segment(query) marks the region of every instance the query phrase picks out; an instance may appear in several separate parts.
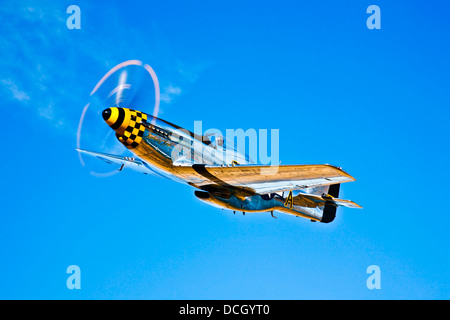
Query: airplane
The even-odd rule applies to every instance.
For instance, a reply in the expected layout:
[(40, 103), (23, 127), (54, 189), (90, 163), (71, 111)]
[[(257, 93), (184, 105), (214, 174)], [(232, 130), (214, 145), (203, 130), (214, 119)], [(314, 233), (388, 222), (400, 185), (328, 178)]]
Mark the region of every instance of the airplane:
[[(120, 166), (119, 171), (128, 168), (140, 172), (168, 178), (195, 187), (195, 196), (202, 201), (214, 206), (240, 212), (270, 212), (272, 217), (276, 218), (273, 213), (277, 211), (308, 219), (314, 222), (330, 223), (335, 219), (338, 206), (362, 208), (355, 202), (338, 198), (341, 183), (356, 181), (353, 177), (340, 168), (329, 164), (311, 165), (279, 165), (275, 167), (249, 163), (248, 157), (234, 147), (231, 143), (227, 144), (223, 137), (207, 135), (200, 136), (162, 119), (130, 108), (110, 107), (102, 111), (103, 119), (115, 133), (118, 140), (137, 157), (125, 157), (80, 149), (75, 149), (81, 153), (86, 154), (112, 164)], [(233, 152), (233, 157), (226, 156), (229, 152)]]

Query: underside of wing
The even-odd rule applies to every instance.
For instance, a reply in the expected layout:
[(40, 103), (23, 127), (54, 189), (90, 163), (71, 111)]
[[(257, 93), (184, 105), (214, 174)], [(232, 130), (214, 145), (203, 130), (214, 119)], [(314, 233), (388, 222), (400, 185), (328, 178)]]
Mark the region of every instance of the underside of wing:
[(295, 190), (355, 181), (355, 179), (340, 168), (330, 165), (288, 165), (272, 166), (250, 165), (226, 166), (193, 165), (191, 168), (187, 167), (181, 167), (177, 168), (178, 173), (191, 181), (193, 185), (205, 190), (213, 185), (233, 190), (247, 194), (263, 194), (279, 192), (290, 190)]
[(154, 174), (154, 172), (147, 166), (145, 162), (139, 159), (135, 158), (127, 157), (123, 157), (115, 155), (97, 152), (80, 149), (75, 149), (79, 152), (96, 158), (110, 164), (114, 164), (118, 166), (119, 170), (121, 170), (124, 168), (128, 168), (140, 172), (147, 174)]

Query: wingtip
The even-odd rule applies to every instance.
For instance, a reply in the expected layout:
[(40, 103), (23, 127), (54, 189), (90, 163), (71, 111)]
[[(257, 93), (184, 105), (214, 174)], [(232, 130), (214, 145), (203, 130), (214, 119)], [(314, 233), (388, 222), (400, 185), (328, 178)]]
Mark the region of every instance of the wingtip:
[(335, 169), (344, 174), (350, 181), (346, 181), (348, 182), (352, 182), (356, 181), (356, 178), (355, 178), (347, 172), (341, 167), (330, 164), (326, 164), (326, 165)]
[(90, 153), (88, 151), (83, 149), (75, 148), (75, 150), (79, 153)]

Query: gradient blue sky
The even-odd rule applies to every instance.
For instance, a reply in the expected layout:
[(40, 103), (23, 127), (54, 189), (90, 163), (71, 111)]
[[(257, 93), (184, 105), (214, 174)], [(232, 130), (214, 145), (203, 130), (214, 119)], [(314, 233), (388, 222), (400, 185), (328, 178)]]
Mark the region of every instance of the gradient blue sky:
[[(448, 194), (450, 80), (449, 1), (315, 1), (224, 1), (156, 1), (124, 2), (10, 1), (1, 4), (0, 69), (4, 142), (0, 212), (0, 298), (53, 299), (450, 299), (449, 221)], [(340, 209), (334, 223), (322, 224), (279, 214), (277, 221), (268, 214), (233, 215), (197, 201), (192, 188), (167, 180), (127, 171), (107, 179), (94, 177), (80, 163), (76, 151), (76, 132), (81, 112), (98, 80), (113, 66), (128, 59), (138, 59), (153, 66), (166, 99), (161, 104), (163, 118), (192, 130), (194, 120), (202, 120), (204, 128), (280, 129), (280, 158), (283, 164), (336, 164), (345, 169), (358, 180), (343, 186), (342, 195), (364, 206), (363, 210)], [(66, 29), (67, 7), (73, 3), (81, 7), (81, 30)], [(381, 30), (368, 30), (366, 8), (373, 3), (381, 7)], [(81, 290), (68, 290), (66, 268), (73, 263), (81, 268)], [(368, 290), (366, 267), (377, 264), (381, 270), (381, 290)]]

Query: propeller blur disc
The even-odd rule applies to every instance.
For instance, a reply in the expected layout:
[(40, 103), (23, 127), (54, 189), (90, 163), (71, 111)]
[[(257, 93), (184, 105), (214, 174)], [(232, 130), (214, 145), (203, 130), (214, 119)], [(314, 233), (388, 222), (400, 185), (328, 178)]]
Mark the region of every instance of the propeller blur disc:
[[(92, 151), (124, 156), (129, 156), (132, 154), (117, 139), (113, 130), (103, 121), (101, 113), (105, 109), (111, 107), (119, 107), (135, 109), (157, 117), (158, 115), (160, 99), (160, 91), (158, 79), (154, 71), (149, 65), (137, 60), (128, 60), (117, 65), (107, 72), (96, 85), (90, 94), (89, 101), (83, 109), (80, 119), (77, 134), (77, 148)], [(88, 167), (92, 175), (101, 177), (110, 176), (118, 172), (118, 169), (112, 169), (110, 165), (96, 159), (85, 159), (79, 152), (79, 158), (82, 165)]]

